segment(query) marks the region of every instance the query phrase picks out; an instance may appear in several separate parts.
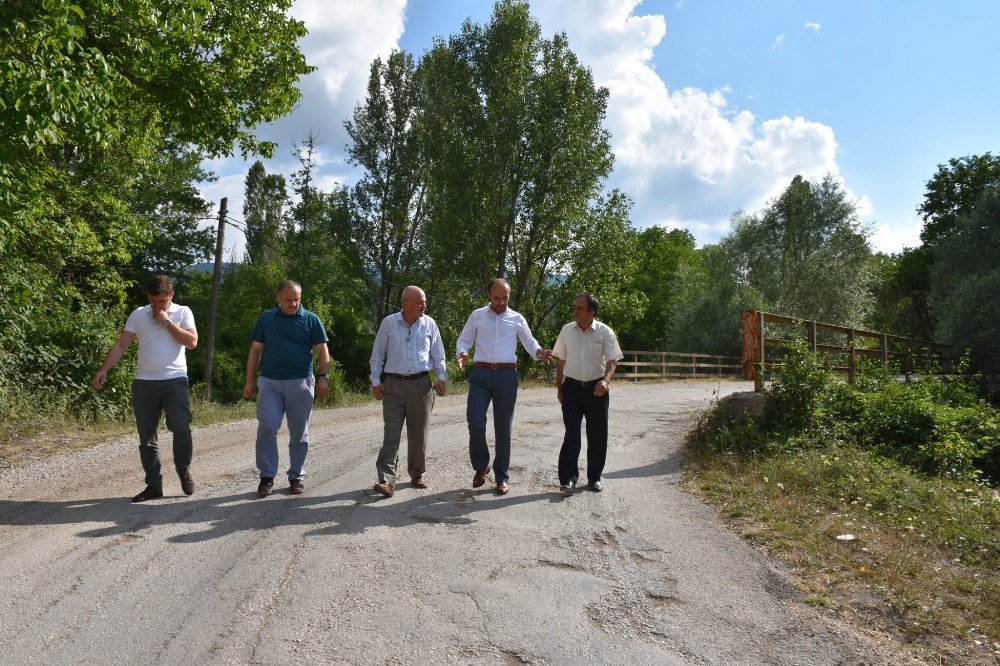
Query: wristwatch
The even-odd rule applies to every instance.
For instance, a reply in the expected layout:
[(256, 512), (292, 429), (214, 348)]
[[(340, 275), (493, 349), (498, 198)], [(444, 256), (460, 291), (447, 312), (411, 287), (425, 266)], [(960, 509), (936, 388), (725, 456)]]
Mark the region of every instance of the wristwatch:
[(320, 373), (316, 374), (316, 376), (317, 379), (322, 378), (328, 378), (328, 377), (327, 373)]
[(173, 323), (170, 319), (166, 319), (162, 326), (165, 328), (169, 328), (169, 326)]

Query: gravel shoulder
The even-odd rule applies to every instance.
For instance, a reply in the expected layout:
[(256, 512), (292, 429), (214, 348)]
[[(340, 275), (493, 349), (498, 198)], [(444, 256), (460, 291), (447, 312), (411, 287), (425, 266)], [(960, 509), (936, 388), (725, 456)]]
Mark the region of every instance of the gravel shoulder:
[[(725, 528), (714, 511), (680, 488), (684, 436), (713, 397), (748, 389), (746, 382), (614, 384), (605, 493), (580, 491), (567, 498), (559, 492), (555, 463), (564, 428), (553, 388), (521, 390), (516, 408), (510, 495), (497, 497), (490, 486), (472, 490), (463, 394), (437, 399), (432, 422), (427, 491), (400, 484), (394, 497), (385, 500), (371, 490), (382, 433), (381, 407), (376, 404), (315, 413), (304, 496), (289, 496), (280, 477), (275, 496), (257, 500), (253, 458), (254, 420), (217, 425), (195, 431), (195, 496), (183, 498), (176, 477), (165, 476), (165, 500), (132, 506), (126, 498), (142, 488), (135, 439), (125, 439), (0, 474), (0, 586), (0, 644), (26, 662), (218, 663), (509, 663), (804, 664), (899, 663), (885, 649), (801, 602), (784, 571)], [(160, 443), (169, 452), (169, 434)]]

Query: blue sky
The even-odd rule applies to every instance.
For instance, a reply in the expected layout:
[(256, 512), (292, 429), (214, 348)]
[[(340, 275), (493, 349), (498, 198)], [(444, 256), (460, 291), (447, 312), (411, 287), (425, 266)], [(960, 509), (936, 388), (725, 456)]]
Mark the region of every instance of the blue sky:
[[(611, 94), (606, 125), (611, 131), (617, 166), (607, 186), (620, 188), (634, 197), (633, 222), (640, 229), (655, 224), (690, 229), (700, 244), (715, 242), (728, 231), (730, 214), (739, 209), (758, 210), (799, 172), (812, 180), (831, 172), (857, 200), (862, 219), (871, 226), (873, 247), (890, 252), (918, 244), (920, 220), (914, 212), (937, 165), (952, 157), (1000, 151), (1000, 4), (992, 1), (822, 2), (778, 1), (537, 0), (530, 5), (546, 36), (565, 30), (572, 48)], [(399, 47), (419, 57), (436, 37), (457, 33), (466, 17), (485, 23), (492, 12), (493, 2), (445, 0), (298, 0), (292, 10), (311, 29), (302, 49), (319, 70), (302, 81), (303, 100), (294, 113), (260, 132), (280, 144), (267, 169), (288, 174), (295, 168), (294, 145), (312, 128), (322, 141), (321, 183), (353, 183), (357, 175), (344, 159), (345, 134), (341, 123), (362, 98), (371, 59)], [(241, 218), (243, 178), (249, 165), (234, 157), (209, 163), (221, 179), (205, 187), (205, 196), (214, 201), (228, 195), (230, 210)], [(226, 246), (237, 251), (243, 241), (234, 233)]]

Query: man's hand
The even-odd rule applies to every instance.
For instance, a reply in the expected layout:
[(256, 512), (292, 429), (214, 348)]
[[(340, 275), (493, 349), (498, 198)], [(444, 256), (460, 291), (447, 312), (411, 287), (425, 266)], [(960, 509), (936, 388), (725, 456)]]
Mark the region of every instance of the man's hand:
[(608, 392), (609, 383), (606, 379), (602, 379), (597, 382), (594, 391), (594, 395), (599, 397), (604, 395)]
[(537, 360), (543, 361), (548, 364), (552, 358), (552, 351), (542, 348), (537, 352), (536, 356)]
[(463, 352), (457, 356), (457, 363), (459, 370), (464, 369), (465, 362), (468, 358), (467, 352)]
[(446, 383), (441, 380), (436, 380), (433, 385), (434, 390), (437, 392), (438, 396), (444, 396), (446, 392)]
[(103, 385), (106, 380), (108, 371), (104, 370), (100, 370), (93, 376), (92, 384), (95, 389), (101, 389)]
[(152, 309), (152, 317), (155, 322), (160, 325), (164, 324), (168, 318), (166, 310), (160, 310)]
[(321, 399), (325, 398), (330, 393), (328, 377), (317, 377), (315, 384), (315, 394), (316, 398)]
[(384, 387), (380, 385), (376, 386), (372, 386), (371, 391), (373, 395), (377, 400), (382, 401), (384, 394)]
[(253, 380), (248, 380), (245, 384), (243, 392), (243, 397), (246, 399), (251, 399), (255, 397), (257, 393), (257, 388), (256, 379), (251, 379)]

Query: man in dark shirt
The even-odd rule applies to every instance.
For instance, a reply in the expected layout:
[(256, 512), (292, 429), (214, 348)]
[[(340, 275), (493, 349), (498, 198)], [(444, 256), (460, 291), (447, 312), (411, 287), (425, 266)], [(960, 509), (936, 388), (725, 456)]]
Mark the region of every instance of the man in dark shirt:
[[(291, 494), (301, 494), (303, 490), (304, 463), (308, 450), (308, 429), (314, 397), (324, 398), (329, 392), (328, 377), (330, 359), (325, 328), (317, 315), (301, 307), (301, 285), (291, 280), (285, 280), (280, 284), (276, 297), (278, 306), (261, 315), (252, 334), (246, 369), (244, 396), (249, 399), (257, 395), (258, 430), (256, 444), (256, 463), (260, 474), (259, 497), (265, 497), (273, 493), (273, 482), (279, 463), (277, 432), (283, 419), (287, 416), (290, 464), (287, 472)], [(313, 348), (318, 358), (318, 373), (313, 377)], [(260, 378), (256, 373), (263, 356)]]

